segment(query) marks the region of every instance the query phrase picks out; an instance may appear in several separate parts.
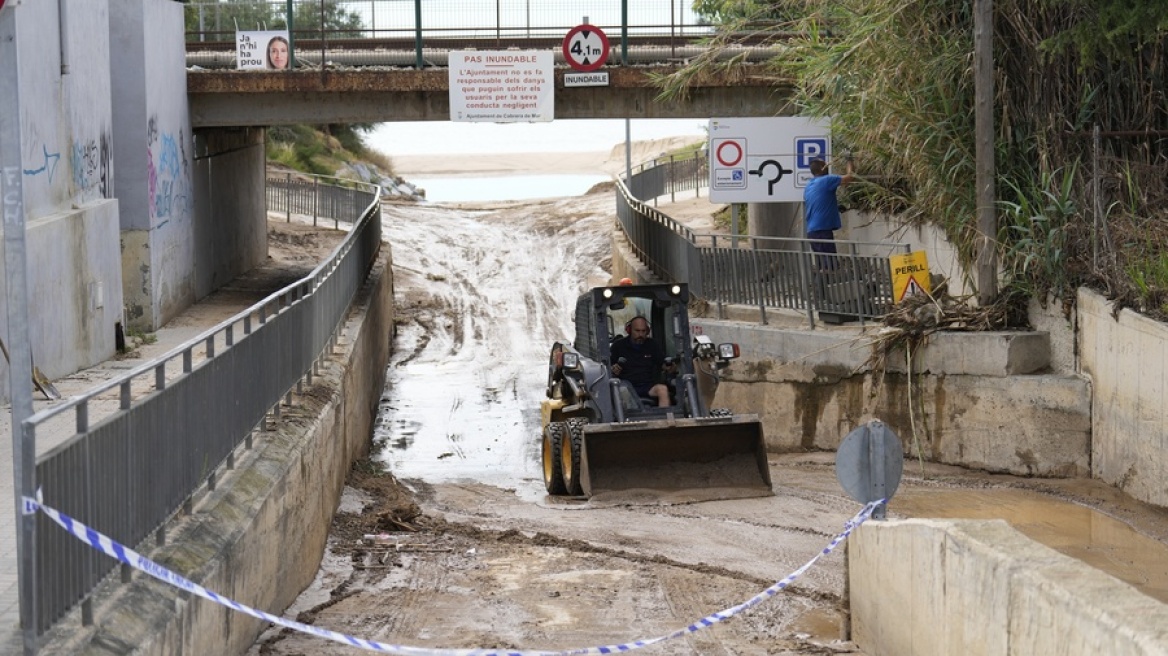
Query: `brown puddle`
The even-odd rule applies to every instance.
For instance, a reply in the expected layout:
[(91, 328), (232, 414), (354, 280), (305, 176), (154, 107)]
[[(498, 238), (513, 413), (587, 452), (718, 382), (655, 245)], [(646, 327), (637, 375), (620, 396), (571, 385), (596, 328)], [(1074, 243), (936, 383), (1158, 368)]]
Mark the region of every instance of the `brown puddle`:
[(894, 497), (889, 506), (890, 516), (905, 516), (917, 518), (962, 519), (1002, 519), (1030, 538), (1119, 578), (1149, 596), (1168, 604), (1168, 546), (1137, 532), (1126, 524), (1088, 508), (1030, 491), (1006, 488), (975, 490), (903, 490)]
[(841, 632), (842, 619), (838, 611), (828, 609), (812, 609), (796, 618), (789, 628), (796, 635), (804, 635), (816, 641), (829, 642), (842, 639)]

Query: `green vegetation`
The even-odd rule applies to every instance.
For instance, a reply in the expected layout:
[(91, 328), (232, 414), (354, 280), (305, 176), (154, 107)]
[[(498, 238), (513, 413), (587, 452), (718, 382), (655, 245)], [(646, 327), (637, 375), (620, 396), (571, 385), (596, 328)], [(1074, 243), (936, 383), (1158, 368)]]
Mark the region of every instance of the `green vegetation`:
[[(1123, 0), (999, 0), (995, 3), (995, 140), (999, 229), (997, 252), (1003, 275), (1002, 298), (1023, 292), (1044, 301), (1049, 293), (1067, 299), (1080, 284), (1100, 289), (1122, 304), (1165, 319), (1164, 247), (1168, 242), (1168, 102), (1168, 4)], [(802, 114), (832, 119), (836, 152), (850, 151), (865, 182), (848, 188), (853, 206), (897, 214), (910, 223), (940, 226), (969, 265), (975, 253), (973, 26), (973, 0), (780, 0), (776, 2), (700, 0), (694, 6), (721, 27), (711, 50), (677, 73), (657, 80), (666, 97), (683, 96), (689, 83), (706, 76), (769, 75), (777, 86), (789, 85)], [(768, 36), (785, 51), (760, 70), (739, 58), (722, 59), (717, 50), (745, 34)], [(1097, 125), (1104, 135), (1096, 156), (1091, 133)]]
[[(235, 30), (250, 31), (283, 30), (288, 29), (286, 6), (284, 2), (252, 1), (232, 1), (198, 0), (194, 2), (188, 2), (185, 11), (185, 29), (188, 40), (234, 41)], [(323, 30), (329, 39), (346, 38), (359, 38), (364, 36), (364, 26), (359, 14), (345, 9), (340, 0), (315, 0), (311, 2), (293, 2), (292, 32), (295, 39), (320, 39)], [(200, 39), (200, 33), (205, 33), (206, 39)]]
[(372, 125), (353, 124), (312, 127), (305, 125), (284, 126), (268, 128), (266, 135), (266, 148), (268, 161), (298, 171), (320, 175), (335, 175), (348, 164), (363, 162), (374, 166), (387, 176), (393, 176), (393, 166), (389, 157), (368, 147), (364, 142), (363, 135), (372, 129)]

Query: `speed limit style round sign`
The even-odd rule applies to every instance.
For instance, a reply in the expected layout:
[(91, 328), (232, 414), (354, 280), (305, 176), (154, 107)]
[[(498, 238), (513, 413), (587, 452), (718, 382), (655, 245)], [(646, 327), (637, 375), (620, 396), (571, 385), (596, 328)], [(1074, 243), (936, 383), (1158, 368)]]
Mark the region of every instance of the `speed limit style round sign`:
[(603, 66), (607, 60), (610, 50), (609, 40), (601, 29), (593, 25), (584, 24), (576, 27), (569, 31), (563, 40), (563, 54), (567, 63), (575, 70), (583, 72), (595, 71)]

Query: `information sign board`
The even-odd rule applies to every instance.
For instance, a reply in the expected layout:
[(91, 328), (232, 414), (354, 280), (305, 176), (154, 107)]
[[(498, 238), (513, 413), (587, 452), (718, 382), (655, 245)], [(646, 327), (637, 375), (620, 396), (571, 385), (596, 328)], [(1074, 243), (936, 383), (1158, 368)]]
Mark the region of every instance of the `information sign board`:
[(448, 67), (451, 121), (459, 122), (551, 122), (554, 117), (554, 57), (552, 51), (451, 51)]
[(801, 117), (753, 118), (714, 118), (709, 121), (709, 141), (710, 201), (721, 203), (756, 202), (802, 202), (802, 191), (810, 177), (810, 161), (818, 156), (830, 161), (831, 147), (829, 122)]

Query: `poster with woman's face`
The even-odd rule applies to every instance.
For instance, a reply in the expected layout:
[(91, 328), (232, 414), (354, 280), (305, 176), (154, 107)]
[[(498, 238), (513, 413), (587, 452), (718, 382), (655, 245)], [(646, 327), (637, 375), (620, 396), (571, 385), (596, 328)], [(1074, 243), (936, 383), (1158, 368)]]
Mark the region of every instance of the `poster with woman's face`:
[(291, 56), (289, 33), (285, 31), (241, 31), (236, 33), (237, 47), (237, 70), (255, 69), (284, 70), (290, 68)]

